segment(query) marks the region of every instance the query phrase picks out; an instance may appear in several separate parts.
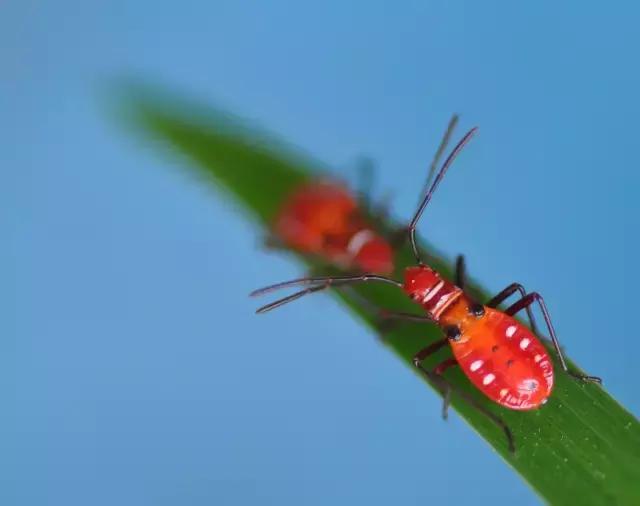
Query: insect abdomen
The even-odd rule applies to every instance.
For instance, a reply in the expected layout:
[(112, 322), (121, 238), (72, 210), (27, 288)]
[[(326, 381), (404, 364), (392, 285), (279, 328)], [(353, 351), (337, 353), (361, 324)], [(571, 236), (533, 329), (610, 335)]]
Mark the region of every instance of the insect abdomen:
[(510, 409), (523, 410), (534, 409), (545, 403), (551, 393), (554, 381), (553, 366), (545, 348), (529, 329), (508, 315), (492, 309), (487, 308), (485, 315), (469, 325), (464, 329), (459, 343), (452, 343), (452, 349), (462, 369), (474, 385), (492, 400)]

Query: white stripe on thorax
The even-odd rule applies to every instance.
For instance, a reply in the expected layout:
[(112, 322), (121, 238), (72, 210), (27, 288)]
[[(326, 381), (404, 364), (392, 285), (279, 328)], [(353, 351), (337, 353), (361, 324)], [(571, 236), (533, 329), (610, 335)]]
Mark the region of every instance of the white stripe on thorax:
[(445, 284), (444, 280), (441, 280), (433, 289), (428, 292), (422, 300), (423, 304), (425, 304), (433, 298), (440, 290), (444, 285)]
[(442, 313), (455, 301), (462, 295), (462, 291), (459, 289), (451, 292), (445, 296), (441, 297), (432, 312), (432, 316), (435, 318), (439, 318)]
[(362, 229), (353, 235), (349, 242), (347, 246), (347, 252), (354, 258), (360, 251), (364, 245), (375, 237), (375, 233), (370, 230), (366, 229)]

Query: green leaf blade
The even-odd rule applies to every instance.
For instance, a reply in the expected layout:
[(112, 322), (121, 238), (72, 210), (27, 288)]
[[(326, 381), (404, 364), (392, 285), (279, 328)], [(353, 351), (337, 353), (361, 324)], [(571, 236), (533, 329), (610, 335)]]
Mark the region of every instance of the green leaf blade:
[[(453, 407), (538, 494), (551, 504), (584, 505), (640, 505), (640, 425), (635, 417), (618, 404), (605, 390), (597, 386), (578, 382), (567, 376), (555, 361), (556, 383), (552, 397), (542, 409), (529, 412), (517, 412), (504, 409), (490, 402), (473, 389), (467, 378), (458, 369), (446, 374), (450, 381), (473, 396), (502, 418), (511, 428), (516, 439), (517, 453), (509, 454), (503, 433), (488, 419), (454, 396)], [(295, 187), (315, 174), (322, 165), (262, 133), (243, 125), (236, 119), (220, 112), (161, 95), (153, 90), (144, 94), (134, 93), (127, 103), (129, 117), (137, 127), (190, 158), (189, 169), (199, 177), (214, 181), (232, 195), (260, 224), (268, 226), (285, 196)], [(415, 372), (411, 359), (418, 350), (439, 338), (439, 330), (430, 325), (413, 325), (397, 329), (385, 339), (389, 347)], [(415, 312), (415, 307), (401, 292), (385, 286), (361, 286), (356, 291), (369, 302), (382, 307)], [(336, 293), (353, 312), (376, 332), (377, 326), (372, 315), (347, 294)], [(452, 278), (452, 263), (427, 246), (433, 266), (446, 277)], [(403, 269), (414, 261), (410, 249), (406, 247), (398, 253), (396, 278), (401, 279)], [(482, 300), (488, 300), (486, 291), (473, 283), (469, 289)], [(426, 362), (431, 368), (448, 355), (445, 349)], [(324, 266), (308, 259), (301, 258), (313, 270)]]

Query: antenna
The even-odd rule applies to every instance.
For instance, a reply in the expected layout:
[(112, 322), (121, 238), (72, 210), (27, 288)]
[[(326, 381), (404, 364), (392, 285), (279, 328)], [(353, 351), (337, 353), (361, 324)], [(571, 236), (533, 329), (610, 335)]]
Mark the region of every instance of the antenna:
[(429, 167), (429, 172), (426, 180), (424, 184), (423, 190), (420, 196), (420, 200), (424, 197), (425, 193), (431, 184), (435, 175), (438, 164), (447, 147), (449, 141), (458, 122), (459, 117), (456, 113), (451, 118), (447, 126), (447, 128), (443, 136), (436, 152)]
[(409, 236), (414, 255), (418, 263), (422, 264), (416, 243), (415, 234), (416, 226), (429, 202), (448, 169), (455, 159), (465, 146), (476, 133), (478, 128), (474, 127), (461, 139), (449, 155), (438, 172), (432, 184), (421, 203), (416, 212), (408, 227)]
[(371, 281), (389, 283), (403, 289), (403, 284), (390, 278), (373, 274), (366, 273), (359, 275), (333, 276), (313, 277), (299, 278), (271, 285), (255, 290), (249, 294), (253, 297), (261, 295), (285, 288), (297, 286), (306, 286), (308, 287), (261, 307), (255, 313), (263, 313), (267, 312), (294, 301), (304, 296), (329, 288)]

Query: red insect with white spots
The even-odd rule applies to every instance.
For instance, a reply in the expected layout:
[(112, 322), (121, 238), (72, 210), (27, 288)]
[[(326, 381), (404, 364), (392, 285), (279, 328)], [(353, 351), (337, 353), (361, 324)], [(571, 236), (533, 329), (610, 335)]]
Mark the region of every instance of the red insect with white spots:
[[(409, 239), (418, 264), (406, 269), (403, 283), (377, 274), (365, 274), (348, 276), (303, 278), (276, 284), (254, 291), (251, 295), (259, 295), (278, 289), (292, 286), (307, 285), (304, 289), (258, 309), (257, 313), (263, 313), (304, 296), (330, 287), (365, 282), (383, 282), (397, 286), (424, 309), (425, 315), (384, 312), (387, 317), (434, 323), (441, 327), (446, 337), (417, 352), (413, 363), (443, 392), (445, 401), (443, 413), (445, 414), (453, 387), (442, 374), (449, 367), (458, 365), (473, 384), (491, 400), (507, 408), (517, 410), (530, 410), (542, 406), (551, 394), (554, 383), (554, 373), (552, 363), (546, 349), (536, 335), (537, 331), (530, 306), (535, 302), (539, 304), (553, 346), (564, 371), (579, 380), (601, 383), (600, 378), (578, 374), (568, 369), (546, 306), (541, 296), (535, 292), (527, 293), (521, 285), (516, 283), (510, 285), (485, 304), (478, 303), (464, 291), (465, 279), (464, 259), (458, 257), (455, 284), (442, 278), (435, 270), (424, 264), (421, 260), (415, 238), (416, 225), (440, 182), (457, 155), (476, 132), (476, 127), (465, 135), (444, 162), (408, 227)], [(502, 420), (473, 398), (459, 391), (458, 393), (505, 431), (510, 450), (515, 451), (511, 431)], [(448, 343), (454, 355), (431, 370), (423, 365), (424, 360)], [(521, 298), (502, 312), (496, 307), (517, 291)], [(531, 330), (517, 321), (513, 316), (521, 310), (526, 310), (531, 326)]]

